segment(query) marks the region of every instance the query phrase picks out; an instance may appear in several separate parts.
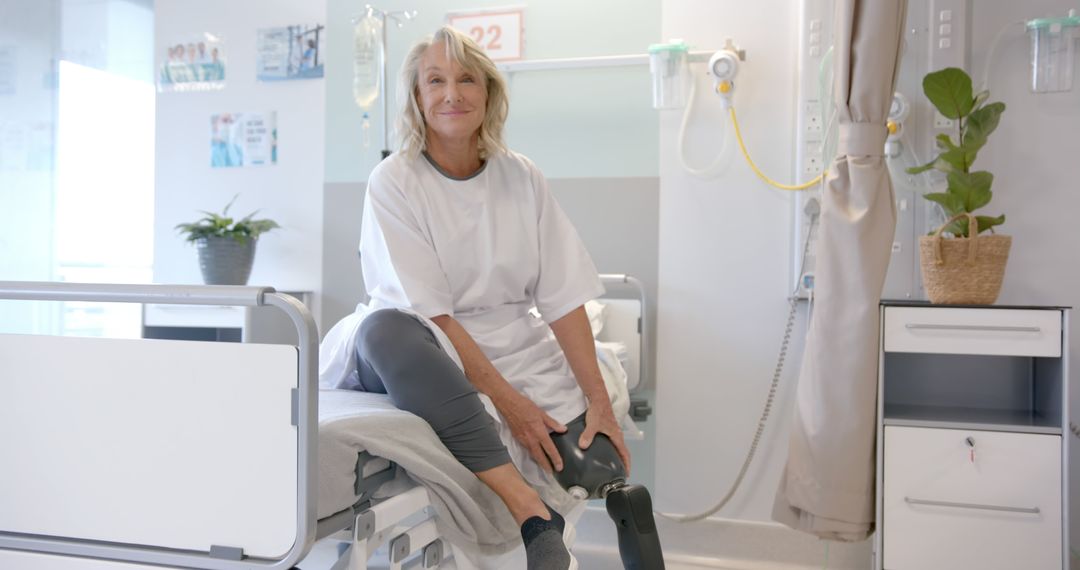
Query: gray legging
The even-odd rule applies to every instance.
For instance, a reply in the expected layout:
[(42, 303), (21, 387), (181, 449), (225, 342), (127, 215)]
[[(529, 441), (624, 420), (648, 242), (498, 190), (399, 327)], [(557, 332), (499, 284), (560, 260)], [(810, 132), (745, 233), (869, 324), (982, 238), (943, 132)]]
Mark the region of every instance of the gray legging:
[(427, 421), (452, 454), (466, 467), (474, 472), (484, 471), (510, 462), (509, 454), (499, 437), (491, 417), (487, 414), (475, 388), (440, 345), (433, 333), (415, 316), (393, 309), (381, 309), (373, 312), (363, 319), (356, 342), (359, 382), (364, 392), (387, 393), (398, 408), (413, 413)]

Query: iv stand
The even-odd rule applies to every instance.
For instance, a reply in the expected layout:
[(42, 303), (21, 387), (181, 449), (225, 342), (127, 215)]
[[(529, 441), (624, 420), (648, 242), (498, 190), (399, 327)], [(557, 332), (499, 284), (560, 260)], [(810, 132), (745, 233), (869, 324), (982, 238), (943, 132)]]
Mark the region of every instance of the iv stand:
[[(399, 28), (403, 27), (405, 21), (413, 20), (418, 14), (418, 10), (384, 11), (367, 3), (365, 10), (367, 15), (377, 17), (381, 22), (381, 33), (380, 37), (381, 49), (381, 56), (379, 64), (380, 82), (380, 97), (382, 101), (383, 113), (383, 147), (380, 158), (385, 159), (391, 154), (389, 147), (389, 115), (387, 93), (387, 18), (393, 20)], [(354, 18), (354, 24), (358, 21)]]

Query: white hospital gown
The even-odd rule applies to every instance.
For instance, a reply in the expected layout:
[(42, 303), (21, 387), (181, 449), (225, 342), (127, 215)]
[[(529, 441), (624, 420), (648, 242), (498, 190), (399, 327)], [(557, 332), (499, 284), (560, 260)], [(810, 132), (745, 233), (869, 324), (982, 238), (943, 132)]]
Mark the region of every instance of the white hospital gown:
[[(320, 383), (325, 388), (357, 388), (355, 340), (360, 323), (369, 312), (383, 308), (398, 308), (421, 317), (460, 368), (461, 361), (447, 336), (428, 319), (445, 314), (457, 319), (504, 378), (515, 388), (563, 424), (584, 412), (588, 403), (548, 325), (604, 292), (596, 269), (579, 236), (551, 194), (542, 175), (529, 159), (509, 151), (490, 157), (479, 173), (467, 179), (454, 179), (443, 173), (424, 157), (411, 158), (394, 153), (375, 168), (369, 180), (363, 216), (360, 250), (365, 283), (371, 301), (337, 324), (325, 337), (320, 350)], [(510, 446), (512, 437), (487, 397), (480, 395), (489, 413), (497, 420), (503, 441)], [(535, 305), (543, 320), (528, 313)], [(519, 466), (520, 450), (510, 449)]]

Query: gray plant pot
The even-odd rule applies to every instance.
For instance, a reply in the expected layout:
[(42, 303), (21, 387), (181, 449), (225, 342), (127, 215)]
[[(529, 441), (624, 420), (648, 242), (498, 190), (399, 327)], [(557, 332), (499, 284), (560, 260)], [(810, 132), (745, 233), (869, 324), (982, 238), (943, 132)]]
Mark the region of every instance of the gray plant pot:
[(209, 237), (196, 240), (195, 244), (198, 251), (199, 262), (204, 282), (211, 285), (246, 285), (251, 272), (257, 243), (257, 239), (249, 239), (242, 243), (232, 238), (216, 237)]

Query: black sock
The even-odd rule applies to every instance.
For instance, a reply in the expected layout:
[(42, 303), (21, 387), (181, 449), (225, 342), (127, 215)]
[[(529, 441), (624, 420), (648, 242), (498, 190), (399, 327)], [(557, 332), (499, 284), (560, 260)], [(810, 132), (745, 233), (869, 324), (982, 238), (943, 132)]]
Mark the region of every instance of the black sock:
[(539, 516), (530, 517), (521, 525), (521, 534), (526, 550), (528, 570), (565, 570), (570, 567), (571, 558), (563, 539), (563, 532), (565, 528), (565, 521), (562, 516), (547, 507), (552, 519), (546, 520)]

